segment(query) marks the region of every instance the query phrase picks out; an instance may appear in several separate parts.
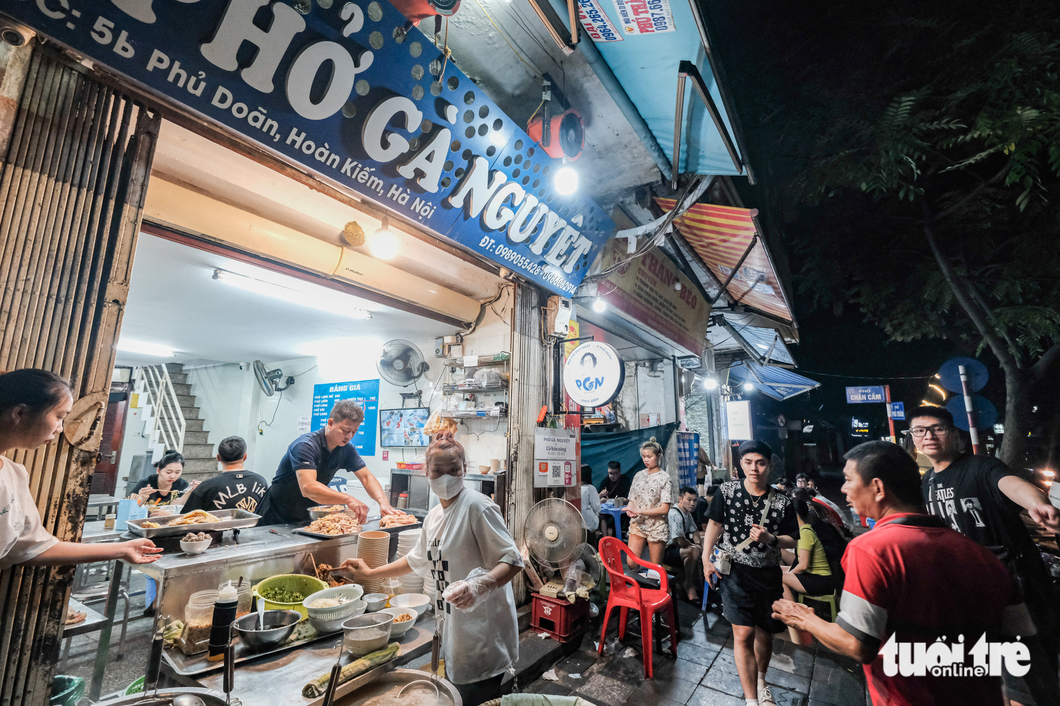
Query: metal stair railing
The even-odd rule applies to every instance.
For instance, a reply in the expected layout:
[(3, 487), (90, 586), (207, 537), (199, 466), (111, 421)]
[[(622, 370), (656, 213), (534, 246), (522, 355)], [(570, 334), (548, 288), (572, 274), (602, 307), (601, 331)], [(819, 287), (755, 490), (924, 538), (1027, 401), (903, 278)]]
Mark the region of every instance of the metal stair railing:
[(144, 377), (149, 395), (154, 405), (154, 426), (151, 437), (153, 441), (161, 441), (167, 450), (183, 451), (187, 424), (171, 379), (168, 368), (164, 365), (153, 365), (139, 367)]

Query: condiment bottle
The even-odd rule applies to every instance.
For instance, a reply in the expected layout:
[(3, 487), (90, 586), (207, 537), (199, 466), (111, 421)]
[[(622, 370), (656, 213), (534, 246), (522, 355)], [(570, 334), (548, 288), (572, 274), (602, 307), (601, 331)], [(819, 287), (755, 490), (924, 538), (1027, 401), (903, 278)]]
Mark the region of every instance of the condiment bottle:
[(115, 526), (116, 518), (116, 514), (106, 514), (104, 522), (104, 528), (107, 530), (113, 530)]
[(208, 657), (208, 661), (219, 661), (223, 659), (225, 650), (229, 641), (231, 625), (236, 618), (238, 602), (238, 591), (230, 580), (218, 593), (214, 606), (212, 627), (210, 636)]
[(398, 498), (398, 509), (406, 509), (408, 506), (408, 492), (401, 492)]

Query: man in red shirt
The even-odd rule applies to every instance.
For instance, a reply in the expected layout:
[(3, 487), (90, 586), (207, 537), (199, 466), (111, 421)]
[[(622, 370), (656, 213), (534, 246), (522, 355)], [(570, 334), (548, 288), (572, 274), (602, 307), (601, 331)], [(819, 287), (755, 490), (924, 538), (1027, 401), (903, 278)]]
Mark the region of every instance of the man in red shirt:
[[(791, 626), (811, 633), (826, 647), (862, 661), (873, 703), (879, 706), (999, 706), (1003, 703), (1000, 674), (1002, 668), (1025, 680), (1040, 703), (1060, 703), (1049, 689), (1048, 670), (1028, 669), (1029, 655), (1025, 642), (1036, 640), (1033, 625), (1007, 570), (989, 550), (946, 527), (940, 520), (926, 513), (922, 501), (920, 475), (915, 461), (897, 445), (878, 441), (861, 444), (846, 455), (844, 494), (857, 513), (878, 521), (874, 529), (850, 542), (842, 563), (846, 576), (836, 624), (819, 619), (809, 607), (785, 600), (774, 603), (774, 616)], [(1019, 636), (1019, 641), (1003, 642), (1003, 635)], [(975, 673), (975, 666), (986, 664), (981, 673)]]

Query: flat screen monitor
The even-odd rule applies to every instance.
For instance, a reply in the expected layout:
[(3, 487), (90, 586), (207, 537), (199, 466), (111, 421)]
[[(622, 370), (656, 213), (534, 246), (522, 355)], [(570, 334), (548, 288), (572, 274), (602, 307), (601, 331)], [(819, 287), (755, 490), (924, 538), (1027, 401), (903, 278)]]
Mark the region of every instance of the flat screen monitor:
[(425, 447), (429, 445), (429, 437), (423, 432), (429, 416), (429, 408), (420, 408), (388, 409), (379, 409), (380, 437), (380, 446), (385, 447)]

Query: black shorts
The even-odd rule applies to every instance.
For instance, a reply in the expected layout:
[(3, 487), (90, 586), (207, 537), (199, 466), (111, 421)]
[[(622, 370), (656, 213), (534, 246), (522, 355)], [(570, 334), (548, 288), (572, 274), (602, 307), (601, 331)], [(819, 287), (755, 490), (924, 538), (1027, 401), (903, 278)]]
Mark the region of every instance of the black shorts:
[(668, 567), (679, 571), (683, 569), (683, 561), (680, 555), (680, 547), (673, 543), (669, 543), (664, 550), (664, 564)]
[(779, 566), (773, 567), (750, 567), (732, 561), (730, 574), (721, 578), (719, 588), (723, 606), (723, 616), (733, 625), (758, 627), (770, 633), (779, 633), (786, 629), (784, 623), (772, 617), (772, 604), (783, 596), (782, 572)]
[(823, 576), (805, 572), (793, 575), (798, 579), (805, 589), (805, 596), (823, 596), (833, 594), (837, 587), (834, 575)]

